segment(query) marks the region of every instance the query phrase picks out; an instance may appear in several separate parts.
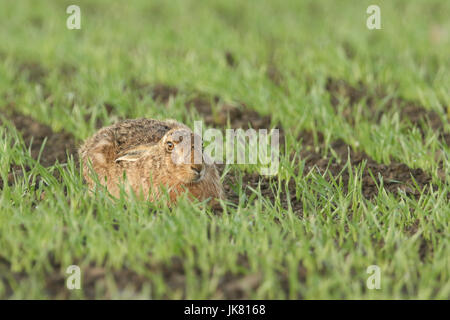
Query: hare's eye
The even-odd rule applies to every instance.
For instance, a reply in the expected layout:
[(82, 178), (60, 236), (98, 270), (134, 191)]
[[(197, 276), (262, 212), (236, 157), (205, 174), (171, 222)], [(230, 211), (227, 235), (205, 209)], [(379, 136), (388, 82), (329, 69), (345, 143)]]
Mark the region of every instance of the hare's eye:
[(171, 142), (169, 141), (165, 144), (167, 144), (167, 149), (168, 151), (172, 151), (174, 148), (174, 144)]

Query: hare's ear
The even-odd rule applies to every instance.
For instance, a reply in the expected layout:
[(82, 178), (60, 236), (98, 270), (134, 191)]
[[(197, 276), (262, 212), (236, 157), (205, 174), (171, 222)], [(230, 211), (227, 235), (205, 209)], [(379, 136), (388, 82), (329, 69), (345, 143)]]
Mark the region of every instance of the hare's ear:
[(144, 148), (140, 147), (138, 148), (129, 150), (119, 156), (115, 161), (117, 163), (121, 161), (124, 161), (133, 162), (137, 161), (143, 157), (149, 149), (148, 148)]

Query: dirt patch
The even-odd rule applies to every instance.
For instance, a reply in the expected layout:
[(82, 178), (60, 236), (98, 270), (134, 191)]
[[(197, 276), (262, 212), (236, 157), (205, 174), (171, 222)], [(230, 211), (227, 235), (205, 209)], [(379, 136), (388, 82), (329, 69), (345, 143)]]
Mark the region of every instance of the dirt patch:
[[(344, 191), (348, 190), (349, 183), (351, 178), (346, 164), (349, 156), (353, 175), (357, 174), (355, 170), (364, 163), (364, 169), (361, 174), (361, 193), (368, 200), (374, 199), (378, 194), (381, 183), (386, 191), (396, 194), (401, 192), (410, 197), (418, 198), (422, 190), (432, 183), (432, 177), (421, 169), (413, 169), (402, 163), (393, 161), (388, 165), (378, 163), (369, 156), (363, 152), (353, 150), (348, 144), (340, 139), (330, 144), (338, 157), (331, 156), (331, 150), (325, 157), (322, 152), (324, 148), (323, 136), (319, 133), (319, 145), (315, 144), (313, 134), (309, 132), (303, 132), (301, 136), (303, 140), (300, 159), (305, 161), (304, 172), (296, 172), (297, 175), (305, 175), (312, 171), (323, 175), (327, 181), (331, 181), (331, 177), (337, 181), (341, 179), (344, 186)], [(298, 187), (293, 179), (288, 182), (287, 187), (289, 191), (289, 196), (283, 188), (278, 199), (274, 186), (278, 186), (278, 178), (262, 176), (254, 173), (243, 175), (242, 180), (242, 190), (249, 199), (253, 193), (252, 189), (260, 191), (263, 198), (274, 204), (278, 203), (285, 210), (291, 209), (298, 216), (303, 216), (303, 202), (297, 195)], [(239, 205), (239, 194), (236, 187), (239, 183), (238, 177), (232, 171), (225, 177), (224, 188), (228, 200), (235, 205)], [(284, 188), (285, 182), (280, 185)]]
[(133, 78), (124, 86), (124, 89), (129, 89), (136, 92), (136, 93), (141, 100), (146, 96), (150, 95), (153, 100), (166, 104), (171, 97), (175, 97), (179, 92), (178, 88), (163, 84), (158, 84), (152, 85), (148, 83), (139, 81)]
[[(85, 267), (81, 267), (81, 288), (86, 299), (93, 299), (101, 297), (103, 299), (112, 299), (108, 286), (108, 280), (112, 280), (119, 293), (124, 291), (133, 292), (141, 292), (145, 285), (152, 287), (156, 285), (151, 278), (126, 267), (110, 270), (101, 265), (91, 264)], [(249, 297), (250, 293), (261, 285), (263, 278), (260, 273), (252, 274), (244, 274), (240, 272), (227, 272), (219, 278), (216, 290), (211, 298), (218, 299), (245, 299)], [(173, 257), (167, 262), (150, 262), (145, 265), (146, 272), (161, 276), (169, 293), (178, 292), (183, 299), (187, 298), (186, 283), (186, 273), (184, 267), (184, 259), (177, 257)], [(71, 295), (71, 291), (67, 289), (67, 275), (59, 262), (55, 261), (54, 257), (50, 255), (48, 260), (52, 270), (62, 270), (43, 274), (46, 295), (50, 298), (69, 299)], [(17, 283), (26, 279), (30, 276), (24, 272), (11, 272), (11, 265), (8, 260), (0, 256), (0, 280), (6, 289), (2, 298), (10, 298), (14, 292), (11, 286), (11, 280)], [(248, 260), (246, 256), (239, 255), (237, 262), (241, 269), (248, 270)], [(202, 276), (200, 269), (194, 267), (194, 272), (200, 279)], [(164, 300), (169, 298), (168, 294), (163, 296)]]
[(342, 45), (342, 47), (346, 57), (350, 60), (353, 60), (356, 55), (356, 52), (354, 47), (348, 42), (344, 42)]
[[(193, 98), (189, 98), (186, 103), (187, 110), (196, 110), (202, 117), (206, 125), (210, 126), (214, 126), (222, 128), (226, 127), (229, 120), (230, 127), (235, 129), (239, 128), (246, 129), (250, 127), (254, 129), (269, 129), (277, 125), (271, 125), (271, 117), (267, 115), (262, 115), (255, 111), (250, 109), (243, 103), (238, 102), (235, 106), (222, 102), (219, 96), (211, 96), (203, 93), (195, 92), (188, 94)], [(178, 88), (162, 84), (151, 85), (145, 84), (140, 84), (135, 81), (129, 86), (139, 91), (141, 96), (149, 93), (154, 100), (163, 104), (167, 104), (171, 98), (175, 97), (181, 92)]]
[(422, 122), (426, 122), (432, 130), (438, 133), (439, 137), (446, 145), (450, 146), (450, 133), (444, 132), (444, 124), (441, 119), (441, 118), (437, 112), (429, 110), (426, 110), (422, 107), (415, 104), (411, 102), (406, 101), (402, 101), (403, 105), (404, 105), (401, 111), (402, 118), (406, 118), (410, 120), (413, 125), (418, 126), (422, 133), (424, 132), (422, 125)]
[(157, 85), (151, 88), (151, 91), (152, 99), (159, 102), (166, 103), (168, 102), (171, 97), (175, 97), (179, 92), (177, 88), (164, 85), (160, 84)]
[(280, 87), (282, 86), (284, 81), (284, 77), (283, 75), (276, 64), (274, 59), (272, 58), (269, 63), (267, 67), (267, 71), (266, 72), (267, 76), (276, 86)]
[(39, 91), (40, 91), (44, 100), (46, 100), (50, 97), (52, 92), (47, 85), (45, 80), (49, 74), (49, 70), (47, 69), (38, 62), (31, 60), (33, 61), (16, 62), (16, 69), (14, 77), (15, 82), (21, 79), (26, 80), (30, 85), (39, 87)]
[(46, 143), (40, 158), (40, 162), (42, 166), (51, 166), (57, 161), (61, 163), (65, 163), (67, 159), (67, 154), (76, 154), (76, 146), (75, 139), (72, 134), (64, 131), (59, 132), (55, 132), (48, 126), (40, 123), (29, 116), (14, 111), (9, 115), (1, 114), (15, 126), (17, 130), (22, 136), (27, 147), (31, 146), (31, 155), (33, 159), (37, 160), (44, 141)]
[(76, 66), (72, 64), (65, 62), (66, 63), (62, 63), (59, 68), (59, 74), (63, 77), (67, 79), (69, 79), (75, 76), (78, 72), (78, 70)]
[(48, 72), (42, 65), (37, 62), (31, 61), (27, 62), (24, 62), (18, 65), (17, 69), (17, 73), (16, 77), (23, 75), (25, 76), (28, 82), (34, 83), (43, 84), (45, 78), (48, 74)]
[[(260, 272), (245, 274), (239, 271), (234, 273), (230, 272), (226, 272), (220, 279), (216, 291), (211, 299), (231, 299), (236, 300), (245, 299), (249, 299), (252, 292), (255, 292), (261, 285), (264, 279), (262, 273)], [(242, 253), (237, 256), (236, 262), (240, 270), (250, 270), (250, 265), (248, 257)]]
[(187, 107), (190, 109), (194, 108), (202, 117), (206, 125), (216, 127), (223, 128), (227, 127), (228, 122), (231, 128), (236, 129), (240, 128), (245, 129), (252, 128), (256, 130), (261, 129), (271, 129), (271, 120), (270, 116), (262, 115), (255, 111), (247, 108), (245, 104), (241, 103), (237, 106), (226, 104), (221, 104), (218, 97), (214, 97), (214, 101), (217, 105), (217, 108), (214, 108), (211, 100), (205, 97), (197, 96), (186, 103)]
[(237, 62), (235, 57), (234, 56), (230, 51), (226, 51), (225, 54), (225, 58), (226, 62), (229, 67), (233, 68), (237, 66)]
[(428, 110), (414, 102), (395, 97), (388, 97), (384, 90), (378, 87), (371, 90), (360, 80), (356, 86), (354, 86), (341, 79), (327, 78), (326, 89), (329, 92), (332, 106), (337, 110), (340, 103), (346, 99), (348, 102), (348, 107), (342, 111), (342, 115), (350, 124), (354, 124), (357, 104), (362, 101), (365, 101), (367, 108), (360, 110), (365, 118), (374, 119), (378, 124), (383, 114), (398, 108), (401, 119), (412, 122), (410, 123), (419, 128), (423, 134), (425, 131), (424, 124), (427, 124), (434, 131), (438, 133), (440, 139), (448, 145), (450, 145), (450, 133), (445, 132), (444, 123), (438, 113), (432, 110)]
[[(112, 297), (107, 287), (107, 281), (111, 279), (119, 292), (127, 290), (134, 292), (141, 292), (146, 283), (150, 284), (150, 280), (146, 277), (134, 271), (127, 268), (123, 268), (119, 270), (108, 270), (101, 266), (91, 265), (82, 269), (81, 272), (82, 277), (81, 282), (81, 287), (85, 298), (91, 300), (96, 298), (99, 293), (102, 299), (111, 299)], [(46, 284), (45, 286), (47, 295), (51, 298), (55, 298), (56, 297), (66, 299), (70, 298), (70, 290), (67, 289), (66, 283), (67, 279), (65, 275), (57, 274), (53, 274), (46, 277)], [(173, 276), (177, 275), (174, 271)]]
[[(301, 199), (297, 198), (297, 186), (292, 178), (288, 183), (289, 196), (284, 189), (285, 183), (284, 181), (281, 185), (280, 196), (277, 200), (278, 177), (274, 176), (262, 176), (257, 173), (246, 173), (240, 178), (235, 170), (231, 170), (224, 179), (223, 185), (227, 201), (231, 203), (235, 206), (238, 206), (240, 197), (239, 190), (246, 196), (247, 201), (254, 196), (254, 190), (261, 193), (261, 197), (273, 205), (280, 205), (284, 210), (288, 210), (289, 206), (297, 216), (302, 217), (303, 215), (303, 204)], [(214, 208), (216, 213), (221, 213), (221, 208)], [(239, 183), (242, 178), (242, 188), (239, 187), (240, 183)]]
[[(73, 135), (65, 131), (55, 132), (48, 126), (40, 123), (28, 116), (14, 111), (7, 113), (0, 112), (0, 116), (2, 116), (12, 123), (23, 138), (26, 146), (31, 152), (31, 156), (34, 160), (38, 160), (41, 149), (45, 141), (45, 146), (40, 156), (40, 164), (45, 167), (51, 166), (56, 162), (63, 163), (67, 163), (67, 154), (74, 156), (75, 160), (77, 159), (76, 144), (75, 139)], [(13, 165), (8, 176), (8, 184), (12, 184), (14, 180), (14, 173), (21, 174), (21, 167), (17, 165)], [(0, 178), (0, 188), (3, 188), (3, 182)], [(2, 124), (0, 118), (0, 125)], [(28, 171), (30, 168), (26, 168)]]
[[(354, 150), (342, 140), (333, 141), (330, 147), (335, 151), (337, 158), (327, 156), (323, 157), (321, 154), (311, 150), (314, 146), (314, 138), (312, 132), (304, 132), (301, 136), (303, 139), (304, 150), (300, 153), (302, 159), (306, 159), (305, 166), (305, 172), (315, 168), (322, 174), (327, 170), (335, 177), (341, 177), (346, 188), (350, 177), (346, 165), (347, 159), (349, 156), (352, 167), (356, 167), (362, 165), (365, 161), (365, 167), (362, 173), (362, 192), (364, 196), (369, 199), (375, 197), (378, 193), (378, 189), (377, 184), (380, 185), (382, 179), (384, 188), (389, 192), (396, 193), (400, 190), (410, 196), (419, 196), (422, 189), (431, 183), (431, 176), (420, 169), (414, 169), (410, 168), (405, 164), (393, 161), (388, 165), (378, 163), (364, 152)], [(319, 147), (323, 151), (323, 135), (319, 133), (318, 135)], [(419, 190), (414, 187), (416, 183)]]

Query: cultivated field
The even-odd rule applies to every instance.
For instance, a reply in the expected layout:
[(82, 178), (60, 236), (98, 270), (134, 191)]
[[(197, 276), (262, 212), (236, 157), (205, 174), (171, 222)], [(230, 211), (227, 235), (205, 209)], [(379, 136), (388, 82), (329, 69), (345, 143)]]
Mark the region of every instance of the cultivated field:
[[(356, 1), (238, 1), (100, 1), (0, 1), (0, 299), (181, 299), (450, 299), (450, 124), (450, 2), (442, 0)], [(212, 128), (280, 128), (280, 168), (276, 176), (262, 176), (254, 165), (229, 165), (220, 167), (228, 200), (215, 209), (185, 198), (175, 207), (124, 197), (114, 199), (101, 189), (90, 195), (81, 175), (76, 148), (99, 128), (122, 119), (142, 117), (161, 119), (172, 118), (192, 126), (197, 119)], [(366, 8), (373, 3), (381, 7), (381, 30), (368, 30)], [(81, 9), (81, 30), (68, 30), (66, 7), (76, 3)], [(81, 289), (68, 290), (66, 269), (73, 264), (81, 268)], [(369, 265), (379, 266), (381, 289), (370, 289), (366, 284)]]

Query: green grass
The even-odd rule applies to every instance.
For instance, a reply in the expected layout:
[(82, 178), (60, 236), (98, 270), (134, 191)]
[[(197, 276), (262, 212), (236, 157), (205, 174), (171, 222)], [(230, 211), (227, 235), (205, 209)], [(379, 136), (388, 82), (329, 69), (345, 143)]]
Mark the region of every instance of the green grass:
[[(81, 141), (95, 132), (95, 119), (99, 118), (106, 126), (121, 117), (185, 118), (187, 94), (180, 94), (166, 106), (153, 101), (149, 95), (142, 97), (128, 85), (132, 82), (173, 85), (185, 92), (199, 91), (219, 96), (227, 102), (240, 101), (263, 114), (269, 114), (288, 131), (286, 148), (288, 154), (300, 150), (302, 142), (295, 138), (302, 129), (313, 129), (323, 132), (328, 142), (340, 138), (384, 164), (395, 160), (431, 173), (438, 188), (415, 199), (382, 191), (371, 202), (362, 196), (359, 175), (354, 175), (346, 190), (338, 179), (331, 182), (315, 172), (294, 175), (296, 165), (283, 156), (279, 176), (272, 184), (277, 197), (286, 197), (286, 180), (293, 178), (296, 184), (296, 196), (303, 201), (303, 217), (266, 200), (256, 189), (251, 202), (243, 193), (238, 207), (229, 205), (220, 216), (198, 204), (184, 200), (171, 211), (161, 203), (152, 204), (124, 198), (114, 202), (102, 190), (90, 195), (73, 160), (47, 169), (34, 162), (13, 128), (0, 127), (0, 175), (5, 180), (12, 164), (30, 165), (32, 169), (13, 186), (3, 188), (0, 197), (0, 298), (48, 299), (47, 281), (58, 275), (64, 279), (67, 266), (77, 263), (82, 271), (95, 267), (104, 268), (105, 280), (97, 284), (94, 296), (98, 298), (217, 298), (225, 275), (242, 276), (259, 275), (258, 286), (245, 292), (247, 298), (296, 299), (399, 299), (450, 299), (449, 186), (449, 147), (440, 143), (436, 133), (428, 129), (424, 138), (395, 112), (385, 114), (380, 123), (361, 117), (354, 127), (333, 111), (325, 85), (328, 76), (356, 84), (360, 79), (370, 88), (381, 86), (391, 95), (415, 101), (427, 108), (441, 113), (449, 131), (448, 119), (441, 110), (450, 106), (450, 22), (448, 15), (450, 4), (446, 1), (227, 1), (133, 1), (128, 5), (118, 1), (76, 1), (82, 12), (82, 30), (66, 30), (66, 7), (74, 2), (3, 1), (0, 10), (0, 106), (2, 111), (13, 103), (16, 109), (59, 131), (65, 128)], [(146, 279), (144, 288), (119, 290), (113, 273), (128, 269)], [(375, 3), (381, 6), (382, 30), (371, 31), (366, 28), (366, 7)], [(183, 282), (174, 288), (163, 275), (163, 270), (173, 270), (173, 258), (182, 260)], [(23, 64), (32, 62), (41, 66), (47, 73), (39, 82), (30, 81), (25, 72), (17, 73)], [(381, 290), (368, 290), (366, 268), (377, 264), (381, 269)], [(271, 60), (283, 76), (283, 86), (276, 86), (266, 75)], [(85, 291), (69, 291), (62, 286), (56, 297), (84, 298)], [(234, 68), (227, 67), (225, 51), (231, 51), (239, 64)], [(437, 178), (439, 160), (447, 178), (444, 183)], [(103, 109), (104, 102), (115, 106), (110, 118)], [(345, 53), (345, 46), (353, 47), (354, 55), (350, 60)], [(42, 179), (36, 186), (29, 185), (38, 174)], [(430, 35), (441, 32), (442, 36), (436, 43)], [(61, 182), (53, 177), (54, 170), (61, 173)], [(90, 123), (83, 119), (90, 114), (95, 115)], [(192, 124), (196, 117), (190, 116), (187, 124)]]

